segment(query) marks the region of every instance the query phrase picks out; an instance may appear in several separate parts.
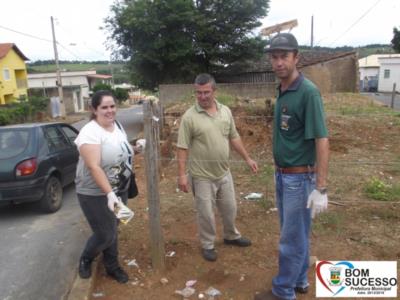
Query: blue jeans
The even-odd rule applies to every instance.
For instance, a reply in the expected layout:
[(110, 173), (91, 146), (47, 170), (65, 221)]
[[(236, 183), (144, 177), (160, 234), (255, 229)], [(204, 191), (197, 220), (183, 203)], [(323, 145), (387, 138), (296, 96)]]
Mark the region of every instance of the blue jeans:
[(290, 300), (296, 298), (294, 288), (299, 287), (305, 288), (309, 285), (307, 277), (307, 273), (309, 265), (309, 235), (311, 223), (311, 216), (310, 209), (307, 209), (307, 202), (308, 196), (315, 187), (315, 173), (289, 174), (284, 174), (277, 172), (275, 173), (276, 187), (276, 199), (280, 222), (280, 228), (281, 232), (279, 246), (279, 271), (277, 276), (273, 278), (272, 285), (272, 290), (275, 295), (281, 298)]

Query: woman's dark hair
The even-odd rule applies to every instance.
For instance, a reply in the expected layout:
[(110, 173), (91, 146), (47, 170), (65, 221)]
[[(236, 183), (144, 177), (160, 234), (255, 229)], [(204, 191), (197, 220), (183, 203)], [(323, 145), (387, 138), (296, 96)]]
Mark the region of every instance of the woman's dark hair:
[[(91, 107), (93, 110), (97, 110), (97, 108), (101, 103), (104, 96), (111, 96), (114, 100), (115, 102), (115, 98), (112, 92), (108, 90), (100, 90), (96, 92), (95, 92), (92, 97), (91, 100)], [(92, 120), (96, 118), (96, 116), (93, 111), (90, 117), (90, 120)]]

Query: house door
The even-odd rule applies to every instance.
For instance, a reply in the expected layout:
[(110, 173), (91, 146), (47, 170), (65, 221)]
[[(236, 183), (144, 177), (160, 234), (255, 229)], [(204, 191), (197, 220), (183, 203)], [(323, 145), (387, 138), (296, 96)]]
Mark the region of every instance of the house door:
[(77, 97), (78, 111), (83, 111), (84, 109), (84, 107), (83, 100), (81, 96), (81, 92), (82, 91), (78, 90), (76, 92)]
[(74, 92), (73, 90), (73, 95), (74, 111), (77, 112), (83, 111), (83, 100), (81, 98), (81, 94), (80, 90), (75, 90)]

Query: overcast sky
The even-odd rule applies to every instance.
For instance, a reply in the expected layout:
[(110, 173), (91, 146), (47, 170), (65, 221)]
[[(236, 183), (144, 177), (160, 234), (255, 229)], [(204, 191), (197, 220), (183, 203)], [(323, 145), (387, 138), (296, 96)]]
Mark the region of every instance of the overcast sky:
[[(40, 59), (54, 59), (52, 40), (50, 17), (55, 17), (55, 30), (57, 39), (59, 43), (59, 60), (110, 60), (110, 54), (105, 45), (107, 34), (99, 28), (104, 25), (104, 18), (109, 17), (110, 6), (115, 0), (13, 0), (3, 2), (0, 14), (0, 43), (10, 42), (15, 43), (26, 56), (32, 61)], [(389, 44), (393, 35), (392, 31), (394, 26), (400, 26), (400, 0), (365, 0), (361, 1), (337, 0), (271, 0), (268, 16), (263, 20), (263, 26), (268, 26), (294, 19), (298, 20), (299, 25), (291, 31), (297, 36), (300, 44), (310, 44), (311, 16), (314, 15), (314, 45), (323, 46), (341, 46), (346, 45), (357, 46), (375, 43)]]

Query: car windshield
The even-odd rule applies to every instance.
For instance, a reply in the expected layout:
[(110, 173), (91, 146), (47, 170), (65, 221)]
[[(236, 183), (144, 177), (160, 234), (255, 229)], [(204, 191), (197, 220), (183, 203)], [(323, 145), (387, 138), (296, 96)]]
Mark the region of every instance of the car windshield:
[(30, 133), (28, 129), (14, 128), (7, 128), (5, 129), (0, 129), (0, 159), (5, 159), (13, 157), (21, 153), (25, 150), (27, 146), (29, 141), (29, 137)]

